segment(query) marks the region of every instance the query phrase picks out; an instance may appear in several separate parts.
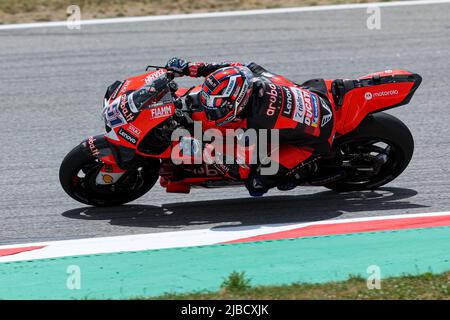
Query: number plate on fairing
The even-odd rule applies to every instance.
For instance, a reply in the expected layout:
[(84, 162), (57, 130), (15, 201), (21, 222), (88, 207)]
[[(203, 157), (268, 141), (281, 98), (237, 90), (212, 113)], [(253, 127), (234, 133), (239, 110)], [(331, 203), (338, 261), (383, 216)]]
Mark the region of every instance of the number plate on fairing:
[(111, 128), (115, 128), (123, 125), (127, 123), (126, 119), (125, 118), (120, 111), (120, 106), (122, 97), (118, 97), (118, 98), (114, 100), (110, 105), (106, 99), (105, 98), (104, 104), (103, 117), (106, 125)]

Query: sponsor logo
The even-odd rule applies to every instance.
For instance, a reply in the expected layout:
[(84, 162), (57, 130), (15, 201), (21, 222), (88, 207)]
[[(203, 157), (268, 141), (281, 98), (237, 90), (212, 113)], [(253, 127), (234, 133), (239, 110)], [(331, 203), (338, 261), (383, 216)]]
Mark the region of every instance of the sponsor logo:
[(293, 109), (293, 97), (291, 92), (290, 89), (286, 88), (283, 88), (283, 89), (285, 93), (285, 103), (282, 114), (283, 115), (289, 118), (291, 118)]
[(135, 117), (134, 113), (128, 108), (127, 103), (127, 97), (125, 94), (121, 96), (120, 110), (123, 116), (126, 120), (127, 122), (131, 122), (134, 121)]
[(116, 98), (118, 93), (122, 87), (123, 86), (123, 82), (122, 84), (117, 86), (117, 87), (114, 91), (110, 97), (110, 98), (114, 99)]
[(309, 92), (304, 90), (298, 90), (296, 93), (297, 103), (296, 108), (297, 106), (296, 111), (294, 115), (294, 120), (300, 123), (302, 123), (308, 126), (311, 126), (313, 121), (312, 121), (314, 117), (311, 96)]
[(127, 141), (132, 144), (135, 145), (137, 144), (138, 139), (132, 135), (132, 134), (125, 130), (121, 128), (120, 128), (118, 132), (117, 133)]
[[(248, 84), (246, 81), (242, 86), (241, 92), (240, 92), (238, 97), (237, 97), (235, 105), (240, 105), (243, 100), (246, 96), (248, 89)], [(246, 102), (241, 105), (244, 105), (248, 102)], [(247, 99), (248, 101), (248, 96)]]
[(311, 96), (313, 108), (313, 117), (312, 121), (311, 126), (316, 127), (318, 126), (319, 118), (319, 105), (317, 97), (315, 94), (311, 93)]
[(102, 178), (104, 183), (109, 184), (113, 183), (114, 180), (112, 176), (107, 174), (104, 174)]
[(219, 81), (214, 77), (213, 76), (209, 76), (205, 81), (205, 85), (209, 88), (208, 89), (212, 91), (213, 89), (219, 85)]
[(239, 105), (244, 98), (248, 90), (249, 86), (247, 82), (246, 81), (243, 85), (238, 97), (237, 98), (235, 104), (235, 105)]
[(267, 116), (274, 116), (277, 109), (276, 104), (278, 96), (277, 87), (273, 84), (269, 84), (270, 90), (266, 92), (269, 96), (269, 103), (268, 107), (266, 111)]
[(322, 99), (321, 100), (321, 104), (326, 111), (327, 111), (327, 114), (323, 115), (321, 122), (321, 127), (325, 126), (332, 118), (333, 115), (331, 110), (328, 104)]
[(152, 73), (147, 76), (144, 80), (145, 84), (147, 85), (151, 83), (162, 75), (163, 75), (165, 71), (163, 69), (159, 69)]
[(128, 89), (130, 82), (129, 80), (126, 80), (123, 84), (119, 89), (121, 89), (115, 94), (117, 95), (113, 97), (114, 99), (121, 94), (124, 94)]
[(134, 134), (138, 137), (140, 136), (141, 132), (141, 130), (134, 126), (135, 125), (129, 124), (128, 129)]
[(130, 83), (131, 82), (127, 80), (123, 85), (121, 89), (121, 92), (125, 93), (128, 89)]
[(231, 95), (232, 91), (234, 88), (236, 83), (236, 79), (237, 77), (235, 76), (230, 78), (229, 83), (224, 93), (224, 97), (225, 96), (227, 97)]
[(193, 173), (194, 175), (201, 176), (207, 176), (209, 177), (214, 176), (218, 176), (221, 174), (220, 173), (217, 169), (210, 165), (205, 164), (205, 165), (193, 168), (194, 169), (184, 169), (185, 171)]
[(299, 122), (304, 122), (300, 120), (304, 118), (304, 112), (305, 114), (304, 108), (303, 97), (300, 90), (297, 88), (293, 88), (293, 91), (295, 99), (295, 109), (294, 113), (293, 120)]
[(165, 104), (167, 105), (162, 105), (153, 107), (149, 110), (151, 110), (151, 118), (154, 119), (169, 116), (172, 114), (173, 106), (170, 104)]
[(382, 91), (373, 93), (369, 92), (366, 92), (365, 95), (365, 99), (367, 100), (371, 100), (372, 98), (388, 96), (397, 95), (399, 94), (398, 90), (392, 90), (388, 91)]
[(373, 97), (389, 96), (392, 95), (398, 95), (398, 90), (392, 90), (388, 91), (385, 91), (373, 93)]
[(100, 153), (98, 149), (95, 144), (96, 139), (92, 136), (90, 138), (89, 136), (87, 143), (88, 141), (88, 146), (90, 151), (93, 156), (97, 157)]
[(309, 92), (305, 91), (302, 92), (304, 100), (305, 112), (304, 124), (311, 126), (312, 122), (313, 115), (312, 104), (311, 96)]

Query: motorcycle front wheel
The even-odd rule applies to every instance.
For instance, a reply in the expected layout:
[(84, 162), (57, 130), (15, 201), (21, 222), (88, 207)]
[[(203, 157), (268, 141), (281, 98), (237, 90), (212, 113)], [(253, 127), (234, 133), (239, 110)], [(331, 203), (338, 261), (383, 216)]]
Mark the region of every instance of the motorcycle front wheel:
[(100, 185), (96, 183), (96, 177), (104, 164), (96, 158), (92, 156), (84, 150), (81, 144), (69, 152), (62, 162), (59, 173), (60, 182), (62, 187), (67, 194), (74, 199), (84, 204), (103, 207), (108, 206), (118, 206), (130, 202), (139, 198), (149, 191), (154, 185), (158, 179), (159, 175), (159, 159), (151, 159), (142, 166), (126, 172), (116, 183), (109, 185)]

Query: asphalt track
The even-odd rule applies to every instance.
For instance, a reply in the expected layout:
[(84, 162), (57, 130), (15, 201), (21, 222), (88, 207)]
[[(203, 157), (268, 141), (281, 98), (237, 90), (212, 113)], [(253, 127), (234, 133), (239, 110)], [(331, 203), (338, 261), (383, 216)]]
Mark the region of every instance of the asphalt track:
[[(448, 211), (450, 207), (450, 169), (448, 157), (450, 153), (449, 123), (450, 79), (450, 4), (383, 8), (381, 12), (381, 30), (369, 30), (366, 26), (366, 9), (294, 13), (238, 17), (83, 26), (80, 31), (63, 28), (47, 28), (0, 31), (0, 111), (1, 116), (0, 171), (0, 244), (5, 244), (195, 229), (266, 224), (279, 224), (379, 215)], [(249, 199), (244, 189), (195, 190), (189, 195), (166, 194), (159, 186), (139, 200), (127, 206), (110, 209), (89, 208), (70, 199), (59, 186), (58, 171), (61, 160), (69, 150), (87, 136), (101, 133), (100, 106), (106, 86), (116, 80), (140, 73), (147, 64), (163, 64), (169, 57), (178, 55), (189, 59), (212, 61), (222, 60), (255, 61), (276, 72), (298, 81), (319, 77), (356, 77), (374, 71), (396, 68), (402, 68), (422, 74), (424, 81), (410, 105), (390, 111), (409, 126), (415, 138), (416, 150), (411, 164), (402, 176), (379, 191), (358, 193), (337, 194), (322, 188), (299, 188), (289, 193), (273, 192), (261, 199)]]

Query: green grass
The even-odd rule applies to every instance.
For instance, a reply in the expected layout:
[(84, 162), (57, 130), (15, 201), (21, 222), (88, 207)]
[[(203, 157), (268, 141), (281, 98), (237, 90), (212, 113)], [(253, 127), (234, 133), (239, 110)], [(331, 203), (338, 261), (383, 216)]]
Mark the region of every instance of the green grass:
[(366, 299), (419, 300), (450, 300), (450, 272), (439, 274), (428, 273), (414, 276), (410, 275), (385, 279), (381, 281), (381, 289), (367, 289), (366, 279), (359, 277), (350, 277), (347, 281), (322, 284), (304, 284), (298, 283), (290, 285), (274, 286), (251, 286), (251, 279), (247, 279), (244, 273), (233, 272), (222, 284), (220, 292), (202, 292), (182, 294), (168, 294), (150, 299), (167, 299), (171, 300), (176, 299), (215, 300), (230, 299), (234, 300), (245, 299), (265, 299), (269, 300), (284, 299)]
[(251, 284), (250, 286), (251, 279), (247, 279), (245, 275), (245, 272), (232, 272), (227, 279), (224, 280), (221, 286), (222, 289), (227, 291), (228, 292), (233, 292), (237, 293), (245, 291), (251, 289)]

